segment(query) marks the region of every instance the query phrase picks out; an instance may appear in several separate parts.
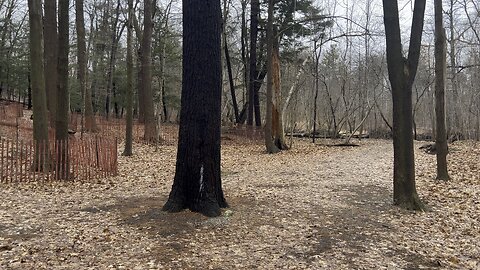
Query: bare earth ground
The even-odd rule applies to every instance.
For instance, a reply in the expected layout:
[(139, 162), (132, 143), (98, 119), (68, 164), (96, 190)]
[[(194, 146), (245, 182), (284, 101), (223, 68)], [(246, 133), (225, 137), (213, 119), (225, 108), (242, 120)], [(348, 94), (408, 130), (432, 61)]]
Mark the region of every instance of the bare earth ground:
[(232, 144), (223, 147), (222, 173), (225, 193), (231, 206), (221, 217), (209, 219), (187, 211), (176, 214), (168, 214), (161, 211), (171, 186), (174, 170), (176, 148), (172, 146), (135, 146), (136, 154), (133, 158), (120, 157), (120, 176), (93, 183), (15, 184), (0, 185), (0, 269), (277, 269), (282, 268), (303, 269), (480, 269), (480, 143), (458, 142), (450, 146), (449, 159), (452, 181), (443, 184), (435, 181), (435, 157), (416, 150), (417, 186), (420, 195), (432, 211), (416, 213), (405, 211), (392, 206), (392, 146), (390, 141), (374, 140), (362, 140), (359, 147), (329, 147), (296, 141), (292, 150), (276, 155), (266, 155), (262, 145), (241, 146)]

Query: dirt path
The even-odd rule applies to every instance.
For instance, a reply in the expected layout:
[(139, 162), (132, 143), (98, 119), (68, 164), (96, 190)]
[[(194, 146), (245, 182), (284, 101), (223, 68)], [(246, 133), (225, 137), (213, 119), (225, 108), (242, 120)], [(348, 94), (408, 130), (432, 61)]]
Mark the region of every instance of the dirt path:
[[(223, 147), (222, 176), (226, 195), (231, 207), (225, 211), (222, 217), (210, 219), (186, 211), (178, 214), (167, 214), (161, 211), (173, 179), (175, 147), (162, 147), (157, 151), (152, 147), (141, 147), (133, 159), (120, 158), (121, 175), (95, 184), (71, 184), (2, 186), (0, 194), (0, 269), (277, 269), (281, 268), (308, 269), (362, 269), (479, 268), (479, 224), (480, 207), (478, 186), (480, 182), (479, 165), (480, 151), (478, 146), (460, 145), (451, 154), (451, 166), (457, 166), (459, 174), (453, 174), (456, 184), (431, 184), (433, 156), (417, 153), (417, 171), (420, 194), (433, 208), (429, 213), (412, 213), (403, 211), (391, 205), (392, 146), (390, 141), (361, 141), (361, 147), (329, 147), (297, 142), (294, 149), (277, 155), (266, 155), (262, 146), (245, 146), (231, 145)], [(446, 191), (450, 192), (452, 198), (468, 193), (463, 199), (463, 207), (453, 203)], [(465, 159), (465, 154), (474, 159), (472, 163), (458, 162)]]

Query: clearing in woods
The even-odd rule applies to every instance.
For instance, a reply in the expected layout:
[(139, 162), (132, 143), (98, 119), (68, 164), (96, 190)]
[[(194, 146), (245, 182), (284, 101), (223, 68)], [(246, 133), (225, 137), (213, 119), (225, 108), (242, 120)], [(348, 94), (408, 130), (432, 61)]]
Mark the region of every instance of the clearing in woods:
[(168, 214), (160, 210), (171, 187), (174, 171), (176, 146), (147, 146), (135, 145), (135, 156), (131, 158), (119, 157), (120, 176), (93, 183), (3, 184), (0, 191), (0, 269), (232, 269), (236, 268), (251, 269), (305, 268), (310, 269), (387, 269), (449, 268), (480, 269), (480, 144), (471, 142), (456, 142), (450, 146), (449, 164), (453, 181), (435, 182), (435, 157), (416, 150), (417, 187), (420, 195), (432, 211), (415, 213), (401, 210), (392, 205), (392, 141), (374, 140), (362, 140), (359, 147), (328, 147), (295, 140), (294, 149), (274, 155), (266, 155), (262, 145), (224, 145), (222, 151), (222, 175), (226, 197), (231, 207), (225, 210), (222, 217), (208, 219), (200, 215), (186, 211), (176, 214)]

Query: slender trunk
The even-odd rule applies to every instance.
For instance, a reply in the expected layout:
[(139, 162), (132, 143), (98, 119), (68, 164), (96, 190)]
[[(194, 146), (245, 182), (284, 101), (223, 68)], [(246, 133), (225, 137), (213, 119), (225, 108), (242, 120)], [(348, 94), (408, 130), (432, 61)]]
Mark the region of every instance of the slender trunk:
[[(243, 95), (244, 109), (242, 110), (243, 114), (248, 106), (248, 96), (246, 99), (246, 94), (248, 93), (249, 75), (249, 61), (247, 56), (248, 54), (248, 40), (246, 16), (247, 4), (247, 0), (242, 0), (241, 4), (242, 6), (241, 23), (242, 27), (241, 36), (241, 52), (243, 67), (243, 71), (244, 91)], [(246, 117), (242, 117), (241, 112), (240, 114), (241, 125), (246, 121)]]
[(249, 75), (248, 100), (248, 104), (247, 125), (253, 126), (254, 116), (255, 92), (255, 87), (257, 76), (257, 66), (256, 68), (257, 60), (257, 45), (258, 29), (258, 25), (260, 13), (260, 0), (252, 0), (251, 3), (250, 33), (250, 40)]
[(462, 123), (460, 115), (460, 111), (458, 108), (458, 88), (456, 54), (456, 48), (454, 30), (454, 24), (455, 20), (454, 11), (454, 6), (455, 0), (450, 0), (449, 20), (450, 24), (450, 55), (451, 77), (450, 75), (451, 83), (452, 99), (451, 104), (453, 104), (452, 108), (453, 116), (450, 120), (449, 131), (449, 135), (453, 139), (459, 139), (456, 137), (462, 136), (461, 133), (463, 132), (462, 127)]
[(159, 87), (159, 92), (158, 90), (159, 95), (157, 98), (155, 114), (156, 114), (157, 128), (156, 127), (157, 133), (157, 137), (160, 138), (160, 127), (166, 116), (164, 113), (165, 112), (164, 95), (165, 89), (165, 84), (166, 76), (165, 78), (166, 60), (167, 43), (166, 41), (169, 25), (169, 19), (172, 1), (170, 1), (165, 11), (165, 24), (163, 27), (163, 36), (161, 36), (159, 32), (158, 39), (162, 39), (160, 44), (162, 44), (161, 57), (161, 61)]
[(169, 117), (168, 111), (166, 97), (165, 80), (163, 80), (162, 85), (162, 102), (163, 106), (164, 122), (169, 122), (170, 120), (169, 121), (170, 115)]
[(114, 22), (112, 23), (111, 34), (111, 43), (109, 60), (109, 64), (107, 76), (107, 86), (106, 93), (105, 110), (105, 114), (107, 119), (109, 118), (111, 103), (111, 96), (113, 91), (114, 85), (114, 78), (116, 63), (116, 56), (118, 44), (120, 38), (123, 32), (125, 26), (124, 24), (117, 36), (117, 29), (120, 13), (120, 4), (121, 6), (120, 0), (118, 0), (115, 13)]
[(134, 96), (133, 91), (133, 67), (132, 36), (133, 26), (132, 22), (133, 12), (133, 0), (128, 0), (128, 7), (127, 46), (127, 83), (126, 112), (126, 135), (125, 148), (123, 154), (125, 156), (132, 156), (132, 144), (133, 122), (133, 100)]
[(282, 118), (285, 118), (287, 109), (293, 95), (298, 85), (300, 77), (303, 73), (304, 72), (304, 68), (309, 58), (307, 57), (306, 56), (304, 60), (302, 63), (288, 92), (284, 104), (283, 102), (282, 111)]
[[(166, 77), (165, 79), (166, 59), (166, 43), (164, 39), (162, 50), (162, 59), (161, 66), (160, 87), (160, 95), (159, 100), (157, 105), (158, 107), (158, 115), (159, 121), (165, 121), (166, 119), (166, 115), (165, 110), (166, 112), (165, 101), (165, 85)], [(165, 35), (164, 38), (165, 39)]]
[(477, 112), (476, 119), (476, 141), (480, 141), (480, 112)]
[(236, 97), (235, 86), (233, 76), (232, 67), (229, 53), (227, 40), (226, 35), (225, 33), (224, 36), (224, 48), (225, 58), (227, 66), (227, 69), (229, 81), (231, 95), (233, 110), (234, 108), (235, 122), (239, 124), (240, 118), (239, 111)]
[[(32, 89), (31, 78), (31, 74), (29, 71), (28, 76), (28, 87), (27, 100), (28, 98), (27, 105), (27, 109), (30, 110), (31, 110), (33, 106), (32, 105)], [(0, 98), (1, 100), (1, 96), (0, 94)]]
[(137, 80), (137, 100), (138, 118), (138, 122), (141, 123), (145, 123), (145, 96), (143, 84), (142, 63), (141, 59), (143, 58), (141, 49), (139, 48), (137, 51), (137, 74), (136, 72)]
[(85, 32), (84, 13), (84, 0), (75, 0), (76, 16), (77, 47), (78, 75), (78, 79), (83, 98), (83, 103), (85, 119), (85, 131), (90, 131), (95, 132), (97, 129), (92, 107), (91, 94), (90, 88), (86, 84), (87, 71), (86, 36)]
[(315, 143), (317, 130), (317, 104), (319, 92), (319, 63), (320, 53), (317, 54), (317, 41), (314, 41), (314, 55), (315, 59), (314, 76), (315, 84), (314, 82), (315, 93), (314, 100), (313, 123), (312, 142)]
[(445, 84), (446, 62), (446, 39), (445, 30), (443, 26), (443, 19), (442, 0), (435, 0), (435, 101), (436, 123), (437, 130), (436, 137), (437, 180), (448, 180), (450, 179), (447, 168), (447, 156), (448, 150), (445, 117)]

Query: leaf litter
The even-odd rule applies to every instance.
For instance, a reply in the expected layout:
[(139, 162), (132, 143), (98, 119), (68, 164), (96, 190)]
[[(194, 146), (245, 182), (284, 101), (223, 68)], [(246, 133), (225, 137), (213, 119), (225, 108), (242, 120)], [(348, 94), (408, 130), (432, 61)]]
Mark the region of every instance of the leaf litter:
[(295, 140), (294, 149), (274, 155), (266, 154), (262, 145), (250, 142), (246, 145), (230, 142), (222, 147), (222, 179), (229, 208), (224, 210), (222, 216), (210, 219), (188, 211), (172, 214), (160, 211), (171, 189), (175, 167), (176, 147), (135, 145), (135, 156), (119, 158), (119, 176), (88, 183), (55, 183), (2, 184), (0, 192), (0, 269), (273, 269), (480, 269), (480, 144), (473, 142), (456, 142), (450, 146), (449, 171), (452, 181), (444, 182), (435, 180), (435, 156), (416, 150), (416, 170), (417, 190), (430, 209), (426, 212), (408, 212), (392, 205), (392, 167), (393, 157), (391, 141), (377, 140), (363, 140), (358, 142), (362, 147), (328, 147)]

